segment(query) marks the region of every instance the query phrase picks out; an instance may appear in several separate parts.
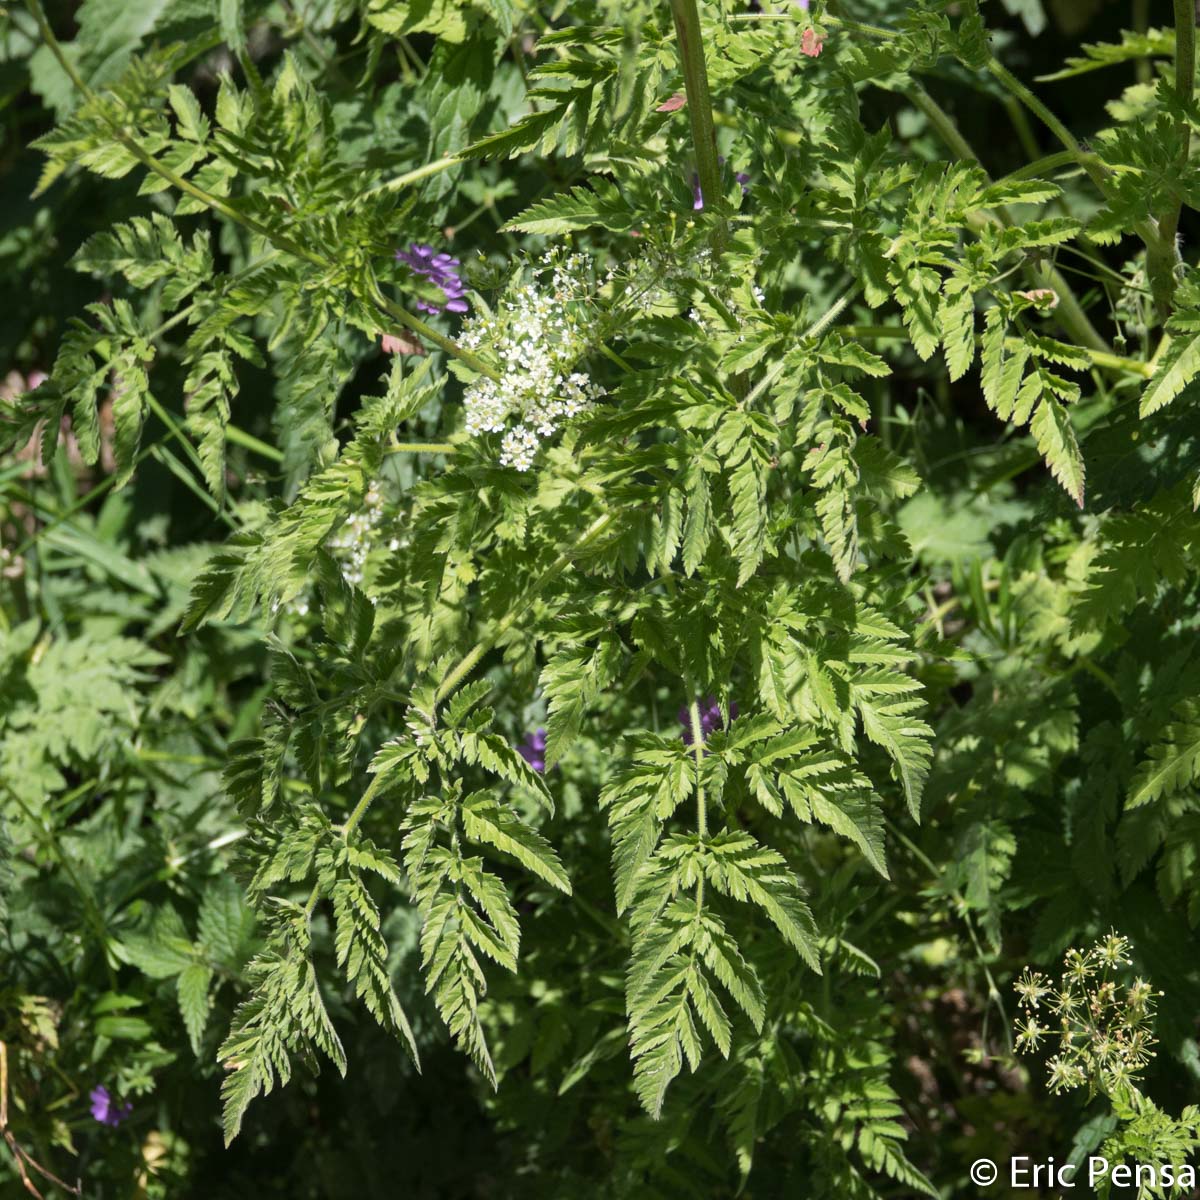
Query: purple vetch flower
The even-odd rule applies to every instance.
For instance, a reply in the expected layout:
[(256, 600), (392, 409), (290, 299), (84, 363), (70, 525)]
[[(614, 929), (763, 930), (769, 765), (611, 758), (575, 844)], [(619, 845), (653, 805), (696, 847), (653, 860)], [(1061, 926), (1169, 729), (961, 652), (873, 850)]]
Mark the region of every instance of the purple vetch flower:
[[(738, 706), (736, 701), (730, 701), (728, 708), (728, 721), (722, 711), (716, 695), (711, 695), (699, 702), (699, 711), (702, 741), (706, 742), (709, 736), (718, 729), (724, 729), (738, 714)], [(683, 728), (682, 738), (686, 745), (693, 745), (693, 735), (690, 708), (684, 705), (679, 711), (678, 718)]]
[(419, 299), (415, 302), (418, 310), (435, 315), (445, 311), (456, 313), (468, 312), (468, 304), (465, 298), (465, 286), (459, 275), (460, 260), (444, 252), (436, 252), (431, 245), (412, 243), (407, 251), (399, 250), (395, 252), (395, 260), (404, 262), (414, 273), (443, 291), (444, 301), (440, 303)]
[(547, 741), (545, 728), (538, 728), (535, 732), (528, 734), (524, 742), (518, 747), (518, 751), (534, 770), (539, 773), (544, 773), (546, 768), (545, 755)]
[(97, 1085), (89, 1094), (91, 1105), (91, 1115), (97, 1122), (115, 1127), (132, 1114), (132, 1103), (117, 1104), (105, 1085)]
[[(698, 174), (692, 173), (693, 207), (696, 211), (703, 210), (705, 205)], [(735, 172), (735, 179), (741, 186), (743, 197), (749, 194), (748, 184), (751, 176), (745, 172)], [(719, 156), (718, 161), (720, 165), (724, 166), (725, 160), (724, 156)]]

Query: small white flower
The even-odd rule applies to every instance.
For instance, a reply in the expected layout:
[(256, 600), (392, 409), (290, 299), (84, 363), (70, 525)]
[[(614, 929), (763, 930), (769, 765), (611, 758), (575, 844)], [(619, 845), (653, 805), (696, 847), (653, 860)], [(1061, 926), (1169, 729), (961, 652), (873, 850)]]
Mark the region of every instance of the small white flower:
[[(464, 327), (463, 343), (474, 349), (486, 343), (504, 371), (500, 381), (482, 378), (469, 385), (464, 395), (465, 425), (470, 434), (504, 433), (500, 463), (523, 471), (529, 469), (537, 451), (538, 437), (551, 438), (562, 422), (581, 413), (605, 392), (584, 374), (573, 369), (588, 347), (587, 331), (575, 303), (588, 297), (590, 261), (583, 255), (560, 256), (548, 250), (533, 282), (524, 284), (500, 304), (500, 318), (475, 317)], [(550, 275), (548, 291), (538, 285), (548, 271)]]

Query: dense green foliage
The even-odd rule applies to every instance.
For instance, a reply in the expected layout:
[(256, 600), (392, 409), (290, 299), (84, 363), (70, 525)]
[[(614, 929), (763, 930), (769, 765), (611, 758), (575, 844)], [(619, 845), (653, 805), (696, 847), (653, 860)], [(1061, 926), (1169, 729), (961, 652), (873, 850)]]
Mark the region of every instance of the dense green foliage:
[[(967, 1170), (975, 1157), (1185, 1161), (1200, 1143), (1200, 114), (1193, 0), (84, 0), (7, 6), (0, 17), (0, 1187), (7, 1196), (563, 1197), (975, 1195)], [(1130, 965), (1143, 977), (1113, 1023), (1137, 1051), (1114, 1057), (1106, 1026), (1082, 1024), (1050, 1067), (1015, 1053), (1041, 1042), (1036, 1001), (1117, 993), (1105, 970)]]

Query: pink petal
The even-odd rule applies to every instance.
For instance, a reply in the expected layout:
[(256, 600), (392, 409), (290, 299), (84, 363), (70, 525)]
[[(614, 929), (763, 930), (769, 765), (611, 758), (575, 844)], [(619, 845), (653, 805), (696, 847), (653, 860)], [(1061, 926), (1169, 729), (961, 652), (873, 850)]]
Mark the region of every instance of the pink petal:
[(657, 107), (656, 111), (668, 113), (677, 111), (686, 105), (686, 96), (682, 93), (676, 93), (667, 100)]

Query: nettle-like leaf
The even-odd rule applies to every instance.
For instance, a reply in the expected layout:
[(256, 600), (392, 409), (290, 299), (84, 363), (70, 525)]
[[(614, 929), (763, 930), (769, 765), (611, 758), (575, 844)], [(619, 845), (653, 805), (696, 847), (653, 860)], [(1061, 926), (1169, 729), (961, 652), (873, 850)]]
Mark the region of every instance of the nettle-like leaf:
[(1177, 708), (1177, 719), (1162, 731), (1161, 739), (1149, 748), (1147, 755), (1130, 784), (1126, 807), (1133, 808), (1159, 801), (1176, 793), (1192, 784), (1200, 775), (1200, 707), (1193, 701), (1186, 701)]
[(198, 231), (193, 237), (191, 247), (186, 246), (174, 224), (160, 212), (148, 219), (138, 217), (125, 224), (118, 224), (110, 231), (94, 234), (75, 254), (71, 264), (80, 269), (109, 278), (120, 272), (135, 288), (145, 289), (160, 281), (164, 283), (162, 301), (165, 307), (172, 308), (212, 278), (214, 273), (212, 254), (207, 231)]
[(667, 1089), (686, 1062), (694, 1072), (704, 1055), (705, 1034), (727, 1058), (733, 1045), (733, 1027), (715, 983), (760, 1030), (767, 1003), (755, 972), (737, 951), (723, 919), (704, 901), (706, 882), (715, 894), (757, 909), (810, 968), (820, 971), (817, 931), (798, 882), (781, 855), (742, 832), (706, 833), (702, 824), (699, 835), (663, 834), (680, 805), (696, 792), (701, 806), (715, 801), (723, 776), (718, 741), (707, 760), (682, 743), (647, 737), (641, 740), (632, 765), (609, 782), (600, 796), (613, 832), (613, 854), (618, 913), (629, 912), (632, 941), (626, 981), (626, 1001), (636, 1089), (644, 1107), (655, 1118), (661, 1113)]
[(1166, 332), (1171, 339), (1142, 395), (1139, 407), (1139, 415), (1146, 418), (1167, 406), (1200, 374), (1200, 282), (1192, 275), (1178, 288), (1176, 300), (1178, 306), (1166, 324)]
[(311, 958), (307, 915), (297, 906), (281, 906), (268, 948), (255, 957), (246, 969), (251, 987), (250, 996), (235, 1011), (232, 1030), (217, 1054), (228, 1072), (222, 1086), (225, 1144), (231, 1143), (241, 1129), (243, 1117), (252, 1099), (290, 1081), (293, 1054), (299, 1054), (315, 1064), (313, 1051), (320, 1050), (343, 1075), (347, 1066), (343, 1047), (326, 1011)]
[(1088, 357), (1076, 348), (1050, 338), (1027, 333), (1019, 340), (1007, 338), (1008, 326), (998, 306), (987, 311), (982, 351), (982, 384), (985, 401), (1000, 418), (1019, 426), (1028, 423), (1039, 451), (1056, 480), (1081, 508), (1083, 504), (1085, 469), (1077, 439), (1065, 406), (1079, 400), (1080, 387), (1057, 373), (1047, 364), (1061, 365), (1077, 371), (1089, 367)]
[[(666, 72), (654, 41), (646, 40), (633, 47), (627, 46), (622, 28), (568, 27), (548, 33), (538, 41), (538, 50), (552, 55), (529, 72), (528, 102), (532, 110), (507, 129), (481, 138), (462, 152), (464, 157), (506, 158), (537, 148), (546, 155), (556, 150), (567, 156), (604, 147), (616, 138), (636, 142), (640, 137), (639, 127), (648, 120), (661, 124), (665, 118), (653, 113)], [(633, 52), (632, 63), (622, 55), (622, 50)]]
[(579, 186), (534, 205), (505, 225), (507, 230), (548, 235), (560, 235), (571, 231), (599, 227), (618, 233), (626, 232), (636, 226), (643, 217), (625, 198), (616, 184), (601, 177), (592, 177), (585, 186)]

